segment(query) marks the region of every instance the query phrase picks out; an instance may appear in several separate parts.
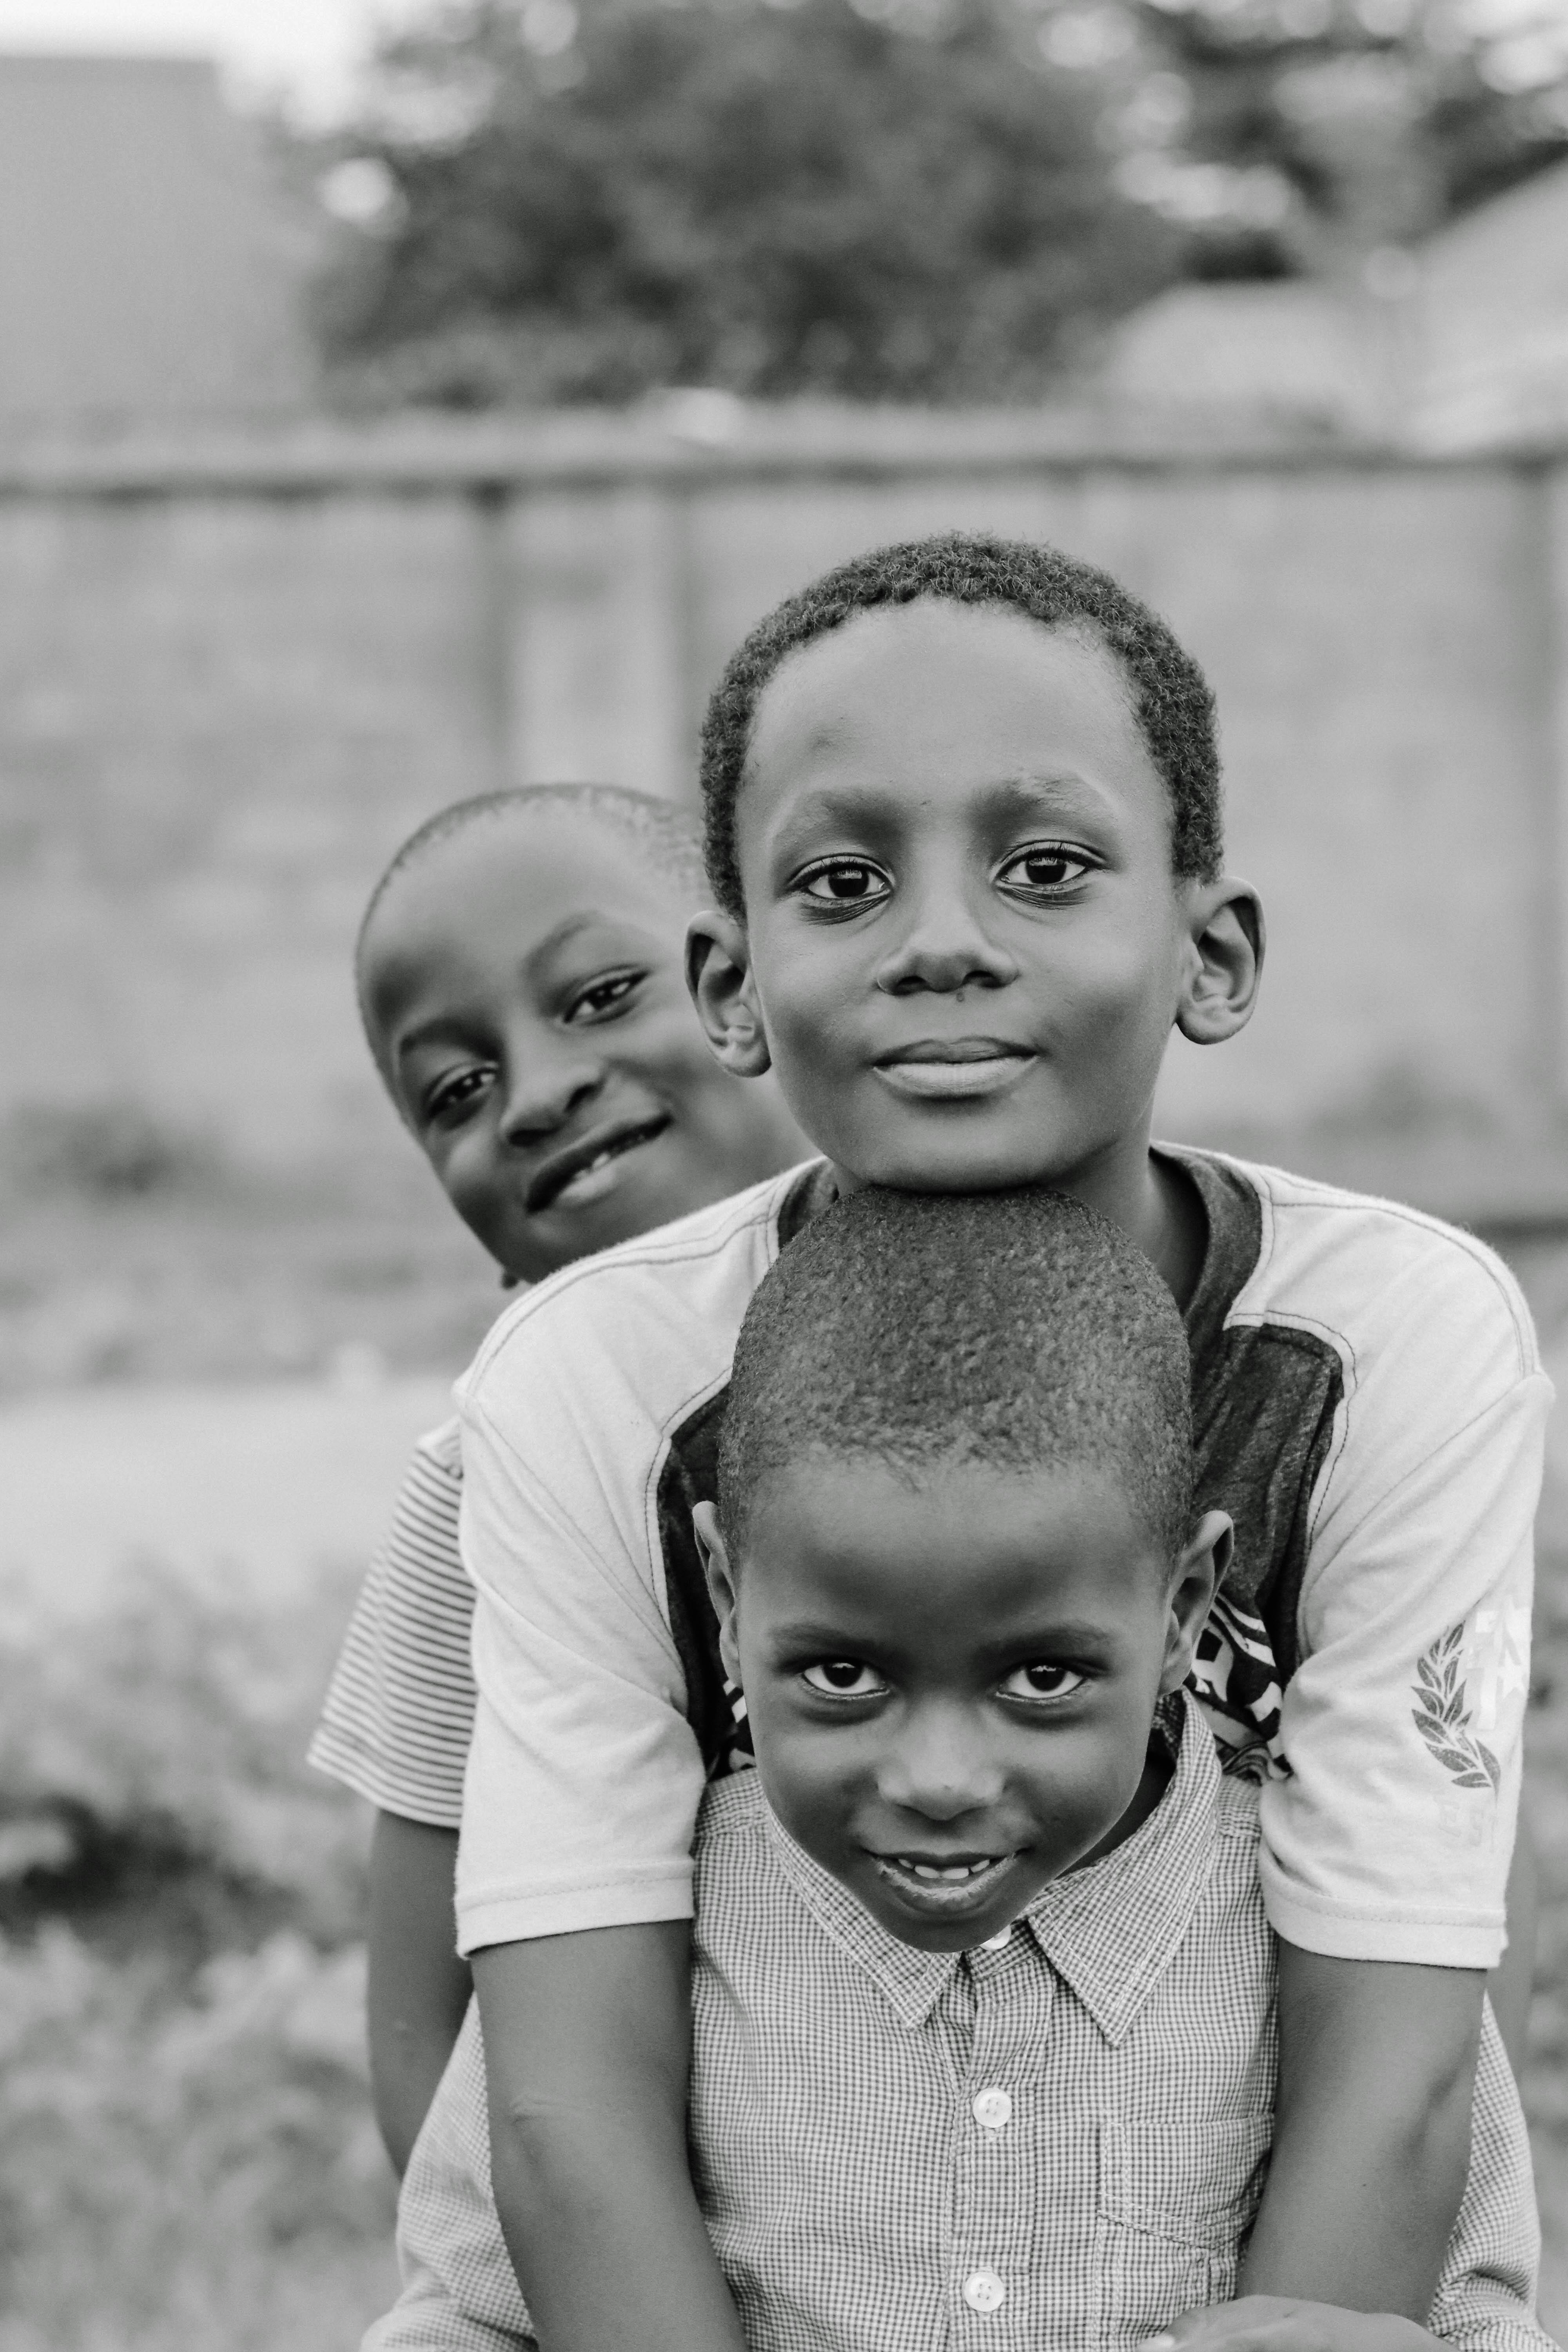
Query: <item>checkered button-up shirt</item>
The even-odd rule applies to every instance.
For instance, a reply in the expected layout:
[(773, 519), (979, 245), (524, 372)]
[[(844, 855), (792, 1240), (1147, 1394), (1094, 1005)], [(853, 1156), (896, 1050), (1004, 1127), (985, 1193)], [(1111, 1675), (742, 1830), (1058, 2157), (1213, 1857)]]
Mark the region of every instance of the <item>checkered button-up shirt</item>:
[[(1142, 1828), (1104, 1860), (1053, 1882), (1004, 1938), (962, 1955), (926, 1954), (890, 1937), (781, 1829), (753, 1772), (715, 1785), (706, 1799), (699, 1838), (691, 2132), (697, 2189), (754, 2352), (1121, 2352), (1191, 2306), (1227, 2298), (1267, 2168), (1275, 2085), (1274, 1955), (1258, 1888), (1256, 1786), (1219, 1774), (1211, 1740), (1189, 1702), (1171, 1787)], [(482, 2051), (472, 2016), (410, 2166), (399, 2221), (405, 2296), (366, 2341), (379, 2352), (500, 2352), (528, 2326), (489, 2200)], [(1489, 2025), (1478, 2079), (1470, 2181), (1431, 2319), (1435, 2331), (1470, 2352), (1550, 2352), (1531, 2314), (1538, 2243), (1527, 2149), (1513, 2083)]]

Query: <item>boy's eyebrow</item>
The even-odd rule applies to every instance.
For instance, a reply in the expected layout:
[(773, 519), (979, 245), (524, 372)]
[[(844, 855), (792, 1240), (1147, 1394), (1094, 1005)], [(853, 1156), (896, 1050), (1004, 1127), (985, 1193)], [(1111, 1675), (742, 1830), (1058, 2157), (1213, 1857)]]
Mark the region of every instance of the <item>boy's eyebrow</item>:
[[(520, 968), (531, 977), (579, 933), (599, 924), (615, 924), (640, 942), (651, 939), (639, 924), (588, 908), (566, 918), (530, 950)], [(399, 1034), (395, 1057), (400, 1061), (408, 1054), (461, 1026), (460, 1017), (451, 1013), (438, 1012)]]
[[(1116, 1637), (1117, 1626), (1103, 1620), (1052, 1620), (1047, 1623), (1026, 1624), (975, 1645), (973, 1655), (992, 1672), (1009, 1664), (1072, 1651), (1100, 1652)], [(769, 1628), (769, 1643), (776, 1652), (814, 1652), (823, 1656), (851, 1655), (868, 1650), (882, 1657), (897, 1654), (904, 1644), (899, 1630), (889, 1625), (849, 1627), (843, 1624), (804, 1619), (780, 1622)]]
[[(1047, 774), (1002, 776), (979, 788), (974, 801), (984, 815), (995, 821), (1031, 817), (1037, 813), (1080, 818), (1111, 814), (1107, 797), (1090, 779), (1070, 772)], [(803, 793), (791, 803), (779, 825), (774, 845), (786, 845), (796, 834), (837, 824), (850, 828), (894, 824), (906, 815), (910, 804), (908, 796), (893, 786), (866, 782), (853, 786), (821, 785)]]
[(651, 941), (654, 936), (635, 920), (624, 916), (607, 914), (596, 908), (587, 908), (566, 918), (530, 950), (524, 961), (524, 968), (531, 974), (542, 967), (577, 935), (596, 926), (613, 927), (639, 941)]

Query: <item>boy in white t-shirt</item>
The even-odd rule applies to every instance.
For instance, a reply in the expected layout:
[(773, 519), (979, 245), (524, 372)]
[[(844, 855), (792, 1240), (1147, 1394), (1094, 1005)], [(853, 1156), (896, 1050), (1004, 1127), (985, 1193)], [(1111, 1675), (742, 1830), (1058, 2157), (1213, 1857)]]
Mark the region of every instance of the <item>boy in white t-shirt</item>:
[[(708, 1054), (680, 975), (685, 921), (703, 889), (695, 829), (684, 812), (646, 795), (608, 786), (545, 786), (479, 797), (440, 811), (400, 847), (373, 895), (358, 937), (355, 979), (367, 1036), (389, 1095), (456, 1209), (512, 1283), (534, 1282), (591, 1253), (733, 1192), (798, 1156), (799, 1139), (774, 1097), (738, 1084)], [(420, 1441), (351, 1623), (310, 1757), (377, 1808), (371, 1862), (369, 2039), (377, 2115), (393, 2162), (400, 2172), (458, 2031), (471, 1984), (454, 1946), (453, 1877), (475, 1698), (469, 1652), (474, 1595), (458, 1552), (460, 1451), (454, 1422)]]
[(823, 1162), (557, 1276), (504, 1316), (462, 1385), (464, 1556), (479, 1591), (474, 1654), (480, 1696), (465, 1800), (457, 1907), (485, 2023), (498, 2209), (548, 2352), (732, 2352), (742, 2338), (686, 2173), (682, 2070), (693, 1830), (705, 1778), (743, 1745), (690, 1532), (692, 1506), (713, 1497), (713, 1445), (736, 1333), (756, 1283), (824, 1204), (867, 1184), (965, 1193), (1026, 1184), (1067, 1191), (1123, 1227), (1165, 1278), (1189, 1325), (1200, 1496), (1232, 1512), (1238, 1539), (1196, 1666), (1197, 1693), (1221, 1737), (1275, 1755), (1261, 1797), (1261, 1885), (1280, 1948), (1280, 2083), (1272, 2168), (1241, 2272), (1246, 2291), (1422, 2315), (1462, 2191), (1485, 1973), (1499, 1961), (1518, 1790), (1536, 1493), (1548, 1390), (1518, 1289), (1489, 1251), (1426, 1217), (1208, 1153), (1151, 1149), (1151, 1104), (1170, 1031), (1217, 1045), (1249, 1017), (1263, 944), (1256, 894), (1222, 872), (1214, 707), (1201, 674), (1157, 618), (1102, 574), (1042, 547), (953, 537), (881, 551), (842, 567), (770, 614), (736, 654), (711, 702), (702, 756), (713, 908), (692, 921), (689, 971), (716, 1054), (742, 1076), (770, 1068)]
[[(1257, 1780), (1221, 1774), (1206, 1722), (1184, 1684), (1232, 1534), (1223, 1511), (1194, 1512), (1188, 1349), (1173, 1297), (1134, 1243), (1075, 1202), (1037, 1190), (964, 1200), (867, 1191), (829, 1209), (781, 1258), (752, 1297), (738, 1343), (720, 1442), (717, 1503), (697, 1507), (725, 1663), (747, 1702), (757, 1769), (717, 1780), (702, 1802), (696, 1844), (690, 2133), (697, 2193), (751, 2352), (939, 2352), (970, 2339), (1001, 2352), (1121, 2352), (1231, 2294), (1268, 2159), (1275, 2092), (1274, 1953), (1258, 1882)], [(490, 2197), (483, 2051), (474, 2011), (412, 2158), (400, 2208), (401, 2302), (366, 2337), (366, 2352), (510, 2352), (531, 2334)], [(1259, 2330), (1285, 2320), (1328, 2352), (1430, 2352), (1433, 2336), (1471, 2352), (1548, 2352), (1532, 2311), (1538, 2237), (1519, 2099), (1489, 2017), (1477, 2076), (1469, 2176), (1425, 2331), (1405, 2320), (1255, 2303), (1232, 2315)], [(643, 2256), (656, 2300), (658, 2247)]]

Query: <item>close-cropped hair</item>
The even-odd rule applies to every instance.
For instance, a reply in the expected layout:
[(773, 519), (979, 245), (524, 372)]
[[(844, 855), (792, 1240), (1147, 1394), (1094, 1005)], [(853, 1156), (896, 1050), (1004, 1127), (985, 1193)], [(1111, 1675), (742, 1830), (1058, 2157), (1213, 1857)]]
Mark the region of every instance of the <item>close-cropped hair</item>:
[(691, 814), (675, 803), (625, 787), (592, 782), (542, 784), (487, 793), (454, 803), (426, 819), (395, 853), (373, 889), (361, 921), (356, 945), (356, 970), (370, 926), (382, 902), (398, 878), (447, 840), (477, 824), (508, 824), (558, 809), (579, 813), (607, 832), (636, 845), (655, 870), (667, 877), (684, 897), (694, 900), (702, 895), (704, 876), (700, 831)]
[(1142, 1251), (1118, 1228), (1069, 1197), (1036, 1189), (932, 1196), (868, 1188), (832, 1205), (786, 1248), (753, 1296), (738, 1339), (718, 1455), (718, 1512), (728, 1544), (743, 1555), (752, 1499), (770, 1476), (804, 1462), (873, 1458), (918, 1485), (960, 1465), (1012, 1474), (1086, 1466), (1112, 1476), (1165, 1559), (1173, 1563), (1189, 1537), (1193, 1490), (1189, 1354), (1184, 1323), (1169, 1290)]
[(1171, 800), (1173, 873), (1179, 878), (1215, 879), (1221, 867), (1223, 830), (1219, 758), (1214, 698), (1200, 667), (1158, 616), (1106, 573), (1044, 544), (953, 533), (885, 547), (845, 562), (781, 604), (752, 631), (731, 659), (710, 701), (702, 731), (700, 769), (707, 875), (719, 906), (739, 920), (744, 911), (736, 842), (736, 814), (763, 692), (787, 656), (867, 611), (930, 598), (1007, 608), (1050, 627), (1078, 627), (1100, 641), (1117, 662), (1127, 683), (1132, 715)]

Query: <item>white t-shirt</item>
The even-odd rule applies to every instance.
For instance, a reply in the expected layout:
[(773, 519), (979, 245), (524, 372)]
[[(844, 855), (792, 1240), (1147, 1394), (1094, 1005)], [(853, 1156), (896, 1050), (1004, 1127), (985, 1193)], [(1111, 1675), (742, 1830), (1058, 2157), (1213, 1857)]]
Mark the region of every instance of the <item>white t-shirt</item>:
[[(1237, 1556), (1202, 1654), (1195, 1685), (1222, 1739), (1268, 1743), (1276, 1760), (1262, 1792), (1262, 1877), (1271, 1925), (1298, 1946), (1340, 1957), (1488, 1969), (1500, 1958), (1519, 1783), (1531, 1597), (1532, 1529), (1550, 1390), (1516, 1284), (1484, 1245), (1415, 1212), (1219, 1156), (1172, 1151), (1201, 1193), (1210, 1228), (1204, 1268), (1189, 1309), (1199, 1504), (1224, 1506), (1237, 1521)], [(460, 1948), (690, 1915), (692, 1834), (704, 1782), (742, 1748), (689, 1523), (691, 1503), (712, 1494), (714, 1443), (735, 1339), (749, 1298), (824, 1181), (818, 1167), (795, 1171), (566, 1270), (526, 1295), (495, 1327), (458, 1390), (463, 1436), (462, 1549), (478, 1594), (473, 1657), (479, 1695), (463, 1819), (457, 1894)]]

